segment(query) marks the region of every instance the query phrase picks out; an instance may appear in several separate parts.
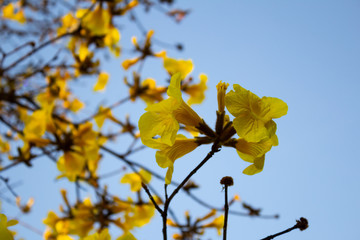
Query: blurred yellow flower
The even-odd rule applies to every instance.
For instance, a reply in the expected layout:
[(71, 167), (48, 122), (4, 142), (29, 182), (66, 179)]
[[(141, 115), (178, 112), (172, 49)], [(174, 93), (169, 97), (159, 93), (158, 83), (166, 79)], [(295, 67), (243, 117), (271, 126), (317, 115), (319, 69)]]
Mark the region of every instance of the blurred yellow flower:
[(105, 90), (105, 88), (108, 82), (109, 76), (110, 75), (104, 72), (103, 72), (99, 74), (98, 79), (96, 83), (93, 88), (94, 91), (101, 91)]
[(69, 13), (65, 15), (61, 18), (61, 21), (62, 25), (58, 28), (57, 33), (59, 35), (65, 34), (65, 33), (74, 31), (77, 27), (78, 29), (79, 21), (78, 19), (74, 17), (72, 13)]
[(188, 85), (184, 86), (183, 91), (188, 94), (190, 95), (190, 97), (187, 102), (189, 105), (196, 104), (200, 104), (205, 98), (205, 92), (207, 89), (207, 85), (206, 85), (208, 78), (205, 74), (200, 74), (199, 77), (200, 81), (198, 84)]
[(149, 105), (154, 103), (163, 100), (162, 94), (166, 91), (166, 87), (156, 86), (156, 82), (153, 78), (148, 78), (144, 80), (143, 80), (140, 85), (140, 77), (135, 75), (134, 79), (134, 83), (135, 84), (131, 85), (126, 82), (130, 87), (129, 90), (130, 96), (132, 101), (135, 101), (136, 98), (139, 97), (146, 103)]
[(165, 68), (170, 75), (172, 75), (179, 72), (181, 73), (181, 78), (182, 80), (186, 78), (187, 75), (191, 73), (194, 67), (191, 59), (186, 60), (182, 59), (177, 59), (165, 57), (163, 63), (164, 68)]
[(82, 26), (90, 31), (92, 35), (99, 36), (107, 34), (109, 30), (111, 18), (111, 16), (108, 10), (103, 9), (99, 4), (95, 9), (94, 11), (90, 11), (87, 9), (81, 9), (77, 11), (76, 16), (77, 18), (81, 19), (81, 24)]
[(130, 59), (124, 60), (122, 64), (123, 68), (127, 70), (132, 66), (141, 60), (144, 60), (146, 57), (151, 56), (156, 57), (163, 58), (167, 55), (165, 51), (161, 51), (156, 53), (152, 51), (151, 46), (151, 38), (154, 33), (154, 30), (149, 30), (146, 36), (145, 42), (143, 46), (144, 47), (140, 47), (137, 41), (136, 37), (132, 37), (131, 41), (135, 47), (135, 51), (141, 52), (141, 55), (137, 57)]
[(142, 183), (143, 181), (146, 185), (147, 184), (150, 182), (151, 178), (151, 173), (145, 170), (141, 169), (138, 173), (131, 173), (125, 174), (122, 178), (120, 182), (123, 183), (129, 183), (131, 191), (135, 192), (139, 191), (142, 187)]
[(91, 235), (85, 237), (83, 240), (111, 240), (111, 234), (110, 236), (109, 232), (107, 228), (104, 229), (100, 231), (102, 232), (97, 232)]
[(8, 19), (16, 21), (22, 24), (24, 24), (26, 21), (25, 14), (24, 16), (24, 11), (23, 9), (15, 8), (15, 5), (12, 3), (10, 3), (8, 4), (2, 8), (3, 16), (6, 19)]

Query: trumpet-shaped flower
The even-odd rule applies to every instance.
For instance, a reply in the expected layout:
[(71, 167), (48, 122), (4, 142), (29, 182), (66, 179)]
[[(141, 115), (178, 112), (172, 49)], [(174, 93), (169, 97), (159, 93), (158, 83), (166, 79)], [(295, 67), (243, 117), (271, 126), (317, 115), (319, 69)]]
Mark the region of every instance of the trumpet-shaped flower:
[(226, 94), (225, 99), (225, 104), (228, 110), (235, 118), (233, 122), (234, 126), (238, 135), (248, 141), (253, 142), (257, 142), (269, 137), (270, 130), (266, 127), (274, 118), (278, 118), (286, 114), (288, 109), (287, 104), (278, 98), (268, 97), (259, 98), (258, 96), (236, 84), (234, 84), (234, 90)]
[(197, 127), (202, 123), (202, 119), (198, 116), (196, 112), (183, 101), (180, 88), (181, 77), (180, 73), (176, 73), (171, 79), (167, 92), (169, 98), (158, 103), (149, 106), (144, 110), (148, 111), (142, 115), (139, 120), (140, 137), (144, 145), (152, 148), (159, 149), (165, 144), (171, 146), (174, 144), (177, 133), (179, 129), (179, 122), (185, 125)]

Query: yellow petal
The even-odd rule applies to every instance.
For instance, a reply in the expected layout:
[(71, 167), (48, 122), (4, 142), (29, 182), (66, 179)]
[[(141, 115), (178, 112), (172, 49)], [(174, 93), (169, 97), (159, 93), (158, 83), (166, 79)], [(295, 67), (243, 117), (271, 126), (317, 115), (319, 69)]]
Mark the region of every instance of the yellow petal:
[(233, 90), (226, 94), (225, 99), (225, 103), (226, 107), (231, 114), (236, 117), (237, 117), (244, 114), (249, 114), (253, 111), (256, 111), (259, 107), (260, 106), (256, 106), (260, 103), (260, 98), (254, 94), (238, 85), (239, 84), (234, 84), (233, 87), (235, 91), (233, 91)]
[(174, 169), (173, 165), (176, 159), (177, 159), (189, 153), (198, 147), (198, 145), (195, 141), (194, 139), (177, 139), (173, 145), (171, 146), (164, 146), (161, 150), (156, 152), (156, 160), (158, 165), (163, 168), (168, 168), (165, 181), (167, 185), (171, 182), (172, 174)]
[(102, 127), (105, 120), (106, 119), (112, 116), (111, 110), (110, 108), (106, 108), (102, 106), (100, 106), (98, 112), (94, 118), (94, 120), (98, 127), (100, 128)]
[[(161, 143), (169, 145), (173, 145), (176, 137), (176, 134), (179, 129), (179, 125), (175, 118), (171, 115), (173, 114), (166, 113), (146, 112), (140, 117), (139, 122), (140, 137), (144, 145), (154, 148), (158, 148), (158, 144), (162, 144)], [(159, 136), (161, 138), (154, 139)]]
[(13, 226), (17, 224), (18, 224), (18, 220), (14, 219), (11, 220), (10, 219), (7, 223), (8, 228), (9, 226)]
[(247, 140), (242, 139), (238, 139), (236, 144), (235, 146), (237, 150), (238, 151), (243, 154), (250, 155), (255, 158), (264, 154), (270, 150), (272, 146), (271, 141), (264, 141), (256, 143), (250, 142), (245, 141)]
[(122, 64), (122, 65), (125, 70), (129, 69), (132, 65), (136, 64), (140, 59), (141, 58), (137, 57), (136, 58), (124, 60)]
[(82, 21), (82, 25), (86, 28), (91, 31), (92, 34), (97, 36), (101, 35), (105, 35), (109, 30), (110, 23), (111, 17), (109, 11), (106, 10), (100, 7), (100, 4), (94, 11), (89, 13), (83, 12), (78, 12), (77, 15), (83, 17)]
[(182, 100), (182, 96), (180, 88), (181, 82), (181, 75), (180, 73), (176, 73), (171, 77), (170, 84), (167, 91), (167, 95), (174, 98), (179, 102), (183, 101)]
[(272, 97), (263, 97), (261, 100), (263, 104), (267, 105), (269, 109), (269, 110), (264, 118), (267, 118), (264, 120), (269, 120), (275, 118), (279, 118), (287, 114), (288, 108), (287, 104), (283, 101), (280, 99)]
[(105, 88), (109, 78), (109, 75), (107, 73), (103, 72), (101, 73), (100, 73), (97, 81), (95, 85), (94, 86), (93, 90), (96, 91), (103, 91)]
[(179, 60), (171, 58), (164, 58), (164, 64), (163, 62), (164, 67), (170, 75), (172, 75), (178, 72), (182, 73), (181, 74), (181, 79), (185, 79), (187, 75), (191, 73), (193, 69), (193, 64), (191, 59), (186, 60), (180, 59)]
[(257, 142), (263, 139), (268, 137), (268, 132), (263, 121), (255, 119), (249, 114), (244, 114), (243, 116), (239, 116), (234, 119), (233, 124), (234, 128), (235, 128), (238, 135), (246, 140), (250, 142)]
[(116, 239), (117, 240), (138, 240), (129, 232), (125, 233), (123, 235)]
[(122, 178), (120, 182), (123, 183), (129, 183), (131, 188), (131, 191), (135, 192), (139, 191), (142, 187), (142, 182), (144, 182), (146, 184), (150, 182), (151, 178), (151, 173), (142, 169), (138, 172), (140, 173), (131, 173), (125, 174)]
[(110, 46), (114, 45), (119, 41), (121, 36), (120, 37), (120, 33), (117, 28), (116, 28), (112, 26), (109, 29), (109, 31), (106, 35), (104, 39), (104, 42), (106, 46)]
[(204, 74), (200, 74), (199, 79), (200, 77), (200, 83), (189, 86), (184, 91), (190, 95), (190, 99), (189, 97), (188, 102), (189, 105), (196, 104), (200, 104), (205, 98), (205, 91), (207, 90), (207, 86), (206, 83), (208, 79), (208, 77)]
[(2, 9), (4, 19), (5, 18), (12, 20), (17, 21), (22, 24), (25, 23), (26, 20), (23, 9), (17, 10), (17, 13), (15, 13), (15, 8), (13, 3), (9, 3), (9, 4), (5, 6)]
[(262, 171), (264, 166), (265, 155), (262, 156), (254, 159), (254, 164), (253, 164), (249, 166), (245, 169), (243, 171), (244, 174), (249, 175), (253, 175), (258, 173)]
[(83, 103), (79, 100), (78, 99), (74, 99), (74, 100), (70, 102), (71, 101), (64, 101), (64, 105), (63, 103), (64, 108), (66, 108), (72, 111), (73, 112), (77, 112), (83, 108), (84, 107), (84, 103)]
[(91, 52), (88, 49), (88, 47), (86, 43), (82, 43), (79, 48), (79, 58), (82, 63), (87, 57), (88, 56), (89, 56)]

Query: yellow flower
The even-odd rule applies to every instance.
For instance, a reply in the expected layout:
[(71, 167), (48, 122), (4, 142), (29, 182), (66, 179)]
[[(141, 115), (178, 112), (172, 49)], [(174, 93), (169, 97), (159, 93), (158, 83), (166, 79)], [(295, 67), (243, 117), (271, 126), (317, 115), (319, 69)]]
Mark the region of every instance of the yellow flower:
[(102, 230), (101, 229), (101, 233), (97, 232), (84, 238), (83, 240), (111, 240), (111, 237), (107, 228)]
[(59, 36), (60, 35), (65, 34), (65, 33), (74, 31), (78, 26), (79, 19), (78, 21), (78, 19), (74, 17), (72, 13), (68, 13), (61, 18), (62, 26), (58, 28), (57, 32)]
[(76, 98), (72, 100), (65, 100), (63, 103), (63, 107), (70, 110), (75, 113), (82, 109), (84, 107), (84, 103), (79, 100), (79, 99)]
[(92, 53), (88, 48), (88, 47), (87, 43), (84, 42), (80, 44), (79, 51), (78, 55), (81, 62), (84, 62), (87, 57), (92, 55)]
[(166, 91), (166, 87), (162, 87), (156, 86), (156, 82), (154, 79), (148, 78), (142, 81), (140, 85), (139, 81), (140, 81), (139, 77), (134, 77), (134, 85), (129, 85), (130, 87), (129, 91), (132, 102), (133, 101), (139, 96), (143, 101), (149, 105), (159, 101), (163, 100), (162, 94)]
[(108, 33), (105, 35), (104, 40), (104, 44), (109, 47), (110, 51), (117, 57), (121, 56), (120, 55), (120, 48), (117, 44), (119, 41), (121, 37), (120, 33), (117, 28), (113, 27), (115, 26), (110, 26)]
[(9, 143), (2, 140), (1, 135), (0, 136), (0, 154), (2, 153), (6, 153), (10, 151), (10, 147)]
[(86, 161), (84, 157), (80, 153), (68, 151), (64, 153), (64, 155), (59, 158), (57, 162), (57, 167), (60, 172), (63, 172), (64, 175), (60, 175), (58, 178), (65, 176), (69, 178), (70, 181), (75, 181), (77, 176), (81, 175), (84, 169)]
[(124, 175), (121, 180), (121, 183), (129, 183), (130, 185), (131, 191), (135, 192), (139, 191), (142, 187), (141, 183), (143, 182), (146, 184), (150, 182), (151, 178), (151, 173), (150, 173), (147, 171), (142, 169), (137, 173), (129, 173)]
[(151, 48), (151, 38), (154, 33), (154, 31), (153, 30), (149, 30), (146, 36), (145, 42), (143, 46), (144, 47), (140, 47), (137, 41), (136, 37), (132, 37), (132, 39), (131, 39), (136, 51), (141, 52), (141, 55), (137, 57), (123, 61), (122, 65), (125, 70), (126, 70), (141, 60), (144, 60), (146, 57), (151, 56), (156, 57), (163, 58), (166, 56), (166, 52), (165, 51), (161, 51), (156, 53), (153, 52)]
[(105, 90), (105, 88), (107, 84), (109, 78), (109, 74), (108, 74), (104, 72), (103, 72), (99, 74), (98, 79), (96, 83), (93, 88), (94, 91), (101, 91)]
[(194, 67), (191, 59), (186, 60), (182, 59), (177, 59), (165, 57), (164, 60), (163, 65), (164, 67), (170, 75), (172, 75), (178, 72), (182, 73), (181, 74), (181, 79), (185, 79), (187, 75), (191, 73)]
[(234, 126), (238, 135), (248, 141), (253, 142), (257, 142), (263, 139), (269, 138), (269, 130), (266, 125), (270, 123), (276, 124), (271, 119), (282, 117), (280, 116), (286, 115), (288, 109), (287, 104), (278, 98), (266, 97), (260, 98), (251, 92), (241, 87), (240, 85), (234, 84), (233, 86), (235, 91), (231, 91), (225, 95), (225, 105), (228, 110), (235, 118), (233, 122)]
[(141, 58), (142, 57), (136, 57), (132, 59), (127, 59), (123, 61), (122, 65), (124, 69), (124, 70), (128, 70), (131, 66), (137, 63)]
[(202, 227), (205, 228), (216, 228), (218, 235), (221, 235), (221, 230), (223, 229), (224, 221), (224, 215), (220, 215), (219, 217), (215, 218), (212, 222), (207, 224)]
[(99, 36), (107, 34), (109, 30), (111, 18), (110, 12), (104, 9), (99, 5), (100, 6), (97, 6), (95, 10), (91, 12), (90, 13), (88, 9), (81, 9), (77, 11), (76, 16), (78, 18), (82, 18), (82, 23), (81, 21), (82, 26), (90, 31), (92, 35)]
[(14, 225), (18, 223), (18, 221), (17, 220), (13, 220), (7, 221), (7, 219), (6, 215), (2, 214), (0, 214), (0, 235), (2, 240), (12, 240), (14, 239), (11, 233), (7, 228)]
[(205, 94), (203, 93), (207, 90), (207, 86), (206, 83), (208, 79), (208, 77), (204, 74), (200, 74), (199, 77), (200, 79), (200, 83), (187, 86), (184, 87), (183, 90), (186, 93), (190, 95), (190, 97), (187, 102), (189, 105), (196, 104), (200, 104), (205, 98)]
[(144, 110), (148, 111), (142, 115), (139, 120), (140, 137), (144, 145), (156, 149), (163, 144), (171, 146), (174, 144), (177, 133), (179, 129), (179, 122), (185, 125), (197, 127), (202, 123), (202, 119), (197, 114), (194, 110), (193, 110), (183, 101), (180, 88), (181, 77), (180, 73), (176, 73), (171, 79), (167, 92), (169, 98), (158, 103), (149, 106)]
[(103, 126), (105, 120), (109, 118), (113, 118), (112, 113), (110, 108), (105, 108), (107, 107), (100, 106), (98, 112), (94, 118), (94, 120), (99, 129), (100, 128)]
[(83, 175), (85, 170), (85, 166), (87, 163), (88, 170), (95, 174), (97, 163), (100, 159), (99, 152), (99, 144), (100, 138), (98, 138), (98, 134), (92, 129), (92, 125), (90, 122), (86, 122), (86, 123), (79, 125), (77, 129), (73, 129), (71, 133), (66, 133), (71, 136), (71, 141), (67, 140), (68, 142), (64, 141), (64, 145), (69, 145), (64, 151), (64, 155), (60, 157), (57, 163), (58, 170), (64, 173), (57, 178), (66, 176), (71, 181), (75, 181), (77, 176)]
[(16, 21), (22, 24), (26, 22), (26, 19), (24, 14), (24, 10), (22, 9), (15, 9), (15, 7), (13, 3), (9, 3), (9, 4), (5, 6), (2, 8), (3, 16), (4, 18)]
[(42, 137), (45, 133), (47, 129), (51, 128), (52, 123), (53, 124), (51, 115), (53, 107), (52, 106), (47, 109), (40, 109), (33, 112), (29, 119), (25, 122), (25, 126), (23, 131), (24, 135), (24, 141), (28, 141), (29, 142), (34, 143), (39, 146), (43, 146), (47, 145), (50, 141), (47, 139), (43, 139)]
[(160, 150), (156, 152), (156, 155), (155, 155), (157, 163), (160, 167), (164, 168), (168, 168), (165, 179), (165, 184), (170, 184), (171, 182), (172, 176), (174, 169), (174, 164), (175, 160), (187, 154), (196, 149), (199, 145), (196, 141), (195, 139), (188, 139), (182, 135), (178, 135), (173, 145), (171, 146), (164, 144), (163, 145), (158, 147)]

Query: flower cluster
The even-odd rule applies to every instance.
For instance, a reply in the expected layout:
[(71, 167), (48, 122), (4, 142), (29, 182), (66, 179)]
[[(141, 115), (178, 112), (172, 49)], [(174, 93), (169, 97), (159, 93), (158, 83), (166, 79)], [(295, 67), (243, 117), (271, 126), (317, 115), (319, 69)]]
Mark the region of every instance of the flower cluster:
[[(213, 144), (218, 147), (225, 146), (235, 148), (242, 159), (253, 164), (243, 171), (244, 174), (252, 175), (261, 172), (264, 166), (265, 154), (274, 146), (279, 145), (276, 134), (276, 124), (272, 119), (281, 117), (287, 113), (287, 104), (278, 98), (266, 97), (260, 98), (251, 92), (234, 83), (234, 90), (227, 93), (228, 84), (221, 82), (217, 85), (218, 95), (218, 109), (215, 130), (212, 130), (198, 114), (187, 104), (182, 100), (181, 85), (181, 81), (183, 77), (182, 73), (177, 73), (172, 76), (167, 92), (169, 98), (147, 107), (146, 112), (141, 117), (139, 121), (140, 136), (143, 144), (151, 148), (158, 149), (156, 153), (156, 160), (159, 166), (168, 169), (165, 180), (166, 184), (170, 184), (174, 168), (174, 164), (175, 160), (194, 150), (199, 146), (203, 144)], [(189, 139), (178, 133), (181, 124), (185, 129), (205, 135)], [(225, 111), (225, 107), (235, 117), (232, 122)], [(232, 138), (236, 133), (239, 138)]]

